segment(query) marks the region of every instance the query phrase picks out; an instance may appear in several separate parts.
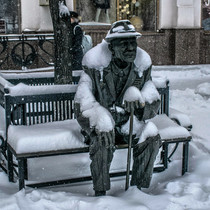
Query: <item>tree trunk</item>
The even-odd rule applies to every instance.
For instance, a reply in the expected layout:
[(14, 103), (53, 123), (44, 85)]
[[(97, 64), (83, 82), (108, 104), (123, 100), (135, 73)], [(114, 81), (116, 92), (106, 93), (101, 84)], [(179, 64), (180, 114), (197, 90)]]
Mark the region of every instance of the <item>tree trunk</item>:
[(64, 1), (58, 0), (49, 0), (50, 9), (52, 21), (53, 22), (54, 34), (54, 51), (55, 59), (54, 63), (55, 69), (55, 83), (58, 84), (70, 84), (72, 81), (72, 50), (71, 52), (72, 44), (72, 29), (71, 24), (70, 17), (71, 16), (67, 15), (60, 16), (59, 11), (59, 2), (64, 2), (65, 6), (66, 4), (65, 0)]

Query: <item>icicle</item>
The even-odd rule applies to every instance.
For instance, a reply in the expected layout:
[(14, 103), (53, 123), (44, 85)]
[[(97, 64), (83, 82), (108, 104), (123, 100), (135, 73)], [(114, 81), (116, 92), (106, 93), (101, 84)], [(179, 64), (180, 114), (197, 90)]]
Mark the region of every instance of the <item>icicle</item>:
[(103, 68), (101, 68), (99, 69), (100, 75), (100, 82), (103, 82)]

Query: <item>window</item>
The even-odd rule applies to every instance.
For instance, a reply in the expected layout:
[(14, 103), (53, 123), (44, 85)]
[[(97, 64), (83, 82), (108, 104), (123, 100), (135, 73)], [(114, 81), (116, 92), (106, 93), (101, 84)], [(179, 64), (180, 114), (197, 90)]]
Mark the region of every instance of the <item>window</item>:
[(210, 30), (210, 0), (202, 0), (202, 26), (204, 29), (205, 30)]
[[(157, 27), (157, 5), (159, 5), (159, 0), (102, 0), (93, 0), (89, 1), (85, 0), (74, 0), (74, 10), (78, 12), (82, 18), (82, 22), (93, 22), (108, 23), (112, 23), (118, 20), (125, 19), (129, 19), (138, 31), (156, 31)], [(103, 3), (108, 2), (111, 8), (106, 9), (102, 9), (99, 14), (98, 13), (98, 6), (92, 2), (99, 2)], [(97, 14), (100, 16), (96, 18)], [(106, 21), (109, 19), (111, 21)]]
[(142, 31), (140, 30), (147, 31), (155, 31), (156, 29), (156, 17), (157, 5), (157, 1), (155, 0), (117, 0), (117, 20), (126, 19), (130, 20), (137, 30)]

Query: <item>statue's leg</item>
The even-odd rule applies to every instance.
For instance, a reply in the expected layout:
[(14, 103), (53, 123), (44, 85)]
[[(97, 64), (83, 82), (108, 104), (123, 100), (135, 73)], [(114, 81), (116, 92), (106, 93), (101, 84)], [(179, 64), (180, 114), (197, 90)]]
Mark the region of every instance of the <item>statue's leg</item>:
[(110, 178), (109, 173), (111, 162), (113, 158), (113, 155), (114, 149), (113, 145), (107, 146), (105, 146), (104, 141), (95, 136), (96, 137), (91, 137), (90, 148), (90, 158), (92, 161), (90, 167), (93, 180), (93, 189), (95, 190), (95, 194), (96, 196), (105, 195), (106, 191), (110, 189)]
[(101, 12), (101, 9), (99, 8), (97, 8), (95, 19), (95, 22), (98, 22), (99, 21), (99, 17)]
[(133, 157), (134, 161), (133, 165), (132, 174), (131, 185), (136, 185), (140, 190), (142, 187), (147, 188), (149, 187), (153, 172), (154, 163), (156, 158), (156, 156), (158, 153), (161, 140), (159, 135), (157, 135), (152, 137), (148, 137), (145, 141), (141, 143), (136, 145), (134, 148)]
[(106, 23), (110, 23), (109, 10), (110, 9), (106, 9)]

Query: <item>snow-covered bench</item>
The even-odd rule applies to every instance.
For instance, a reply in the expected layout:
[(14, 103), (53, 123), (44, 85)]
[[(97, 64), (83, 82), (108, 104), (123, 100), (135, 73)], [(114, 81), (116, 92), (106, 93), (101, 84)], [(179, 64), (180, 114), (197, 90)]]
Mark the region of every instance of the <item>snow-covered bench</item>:
[[(14, 180), (13, 155), (17, 159), (18, 165), (19, 190), (25, 186), (25, 179), (27, 179), (27, 159), (31, 158), (70, 154), (89, 152), (89, 147), (84, 142), (83, 137), (80, 132), (80, 128), (77, 122), (74, 118), (73, 109), (73, 100), (77, 85), (59, 85), (59, 87), (55, 85), (47, 86), (29, 86), (20, 84), (6, 90), (5, 101), (6, 121), (7, 137), (6, 135), (8, 154), (8, 174), (10, 182)], [(161, 171), (167, 168), (168, 154), (168, 145), (171, 143), (183, 143), (183, 156), (182, 175), (187, 171), (188, 157), (188, 145), (191, 137), (188, 131), (184, 128), (175, 123), (167, 117), (164, 113), (168, 111), (166, 99), (168, 92), (168, 86), (167, 86), (157, 88), (163, 98), (160, 114), (152, 120), (159, 130), (162, 141), (162, 148), (163, 166), (155, 168), (156, 171)], [(70, 183), (83, 180), (91, 180), (90, 176), (86, 177), (78, 177), (71, 179), (31, 185), (35, 187), (52, 185), (57, 184)], [(111, 177), (122, 175), (125, 175), (125, 171), (110, 174)], [(127, 145), (116, 145), (116, 149), (123, 149), (127, 148)]]

